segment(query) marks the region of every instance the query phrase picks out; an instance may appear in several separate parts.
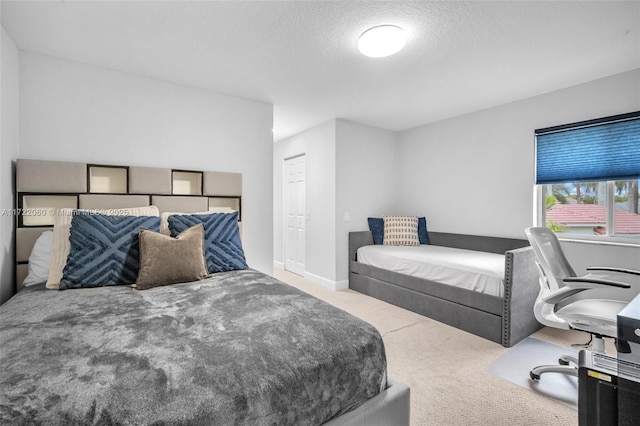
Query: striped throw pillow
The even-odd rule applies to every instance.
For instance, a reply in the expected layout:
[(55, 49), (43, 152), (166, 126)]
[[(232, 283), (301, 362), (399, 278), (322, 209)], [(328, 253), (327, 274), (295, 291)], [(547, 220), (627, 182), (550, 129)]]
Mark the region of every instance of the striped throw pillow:
[(383, 245), (404, 246), (416, 246), (420, 245), (418, 234), (418, 217), (414, 216), (386, 216), (383, 218), (384, 222), (384, 234)]

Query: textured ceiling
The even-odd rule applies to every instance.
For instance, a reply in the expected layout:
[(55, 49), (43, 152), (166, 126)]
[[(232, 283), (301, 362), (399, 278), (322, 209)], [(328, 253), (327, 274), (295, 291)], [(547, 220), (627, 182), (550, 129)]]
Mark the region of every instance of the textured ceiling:
[[(274, 104), (274, 139), (279, 140), (335, 117), (397, 131), (563, 88), (640, 67), (640, 2), (585, 1), (551, 2), (371, 1), (172, 1), (82, 1), (18, 2), (2, 1), (1, 24), (20, 49)], [(392, 57), (375, 59), (362, 56), (356, 49), (357, 37), (369, 27), (387, 22), (403, 27), (409, 34), (406, 48)]]

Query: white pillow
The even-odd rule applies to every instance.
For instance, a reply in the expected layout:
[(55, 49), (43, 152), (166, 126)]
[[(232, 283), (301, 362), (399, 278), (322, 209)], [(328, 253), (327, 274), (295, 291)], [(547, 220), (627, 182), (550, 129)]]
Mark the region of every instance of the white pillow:
[(29, 257), (28, 270), (28, 274), (23, 282), (23, 286), (28, 286), (40, 283), (44, 283), (47, 281), (52, 253), (53, 235), (53, 231), (44, 231), (37, 239), (34, 244), (33, 248)]
[[(63, 276), (63, 272), (70, 250), (70, 244), (69, 240), (73, 209), (61, 209), (58, 214), (54, 219), (53, 240), (51, 262), (46, 287), (50, 289), (58, 289), (60, 281)], [(117, 216), (159, 216), (159, 211), (157, 206), (151, 206), (132, 208), (124, 208), (100, 210), (78, 210), (108, 215)]]

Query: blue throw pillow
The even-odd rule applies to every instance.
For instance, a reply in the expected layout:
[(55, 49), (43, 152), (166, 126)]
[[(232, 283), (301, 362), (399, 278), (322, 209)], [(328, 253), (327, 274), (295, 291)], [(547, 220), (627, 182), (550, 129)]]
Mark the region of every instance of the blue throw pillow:
[(248, 269), (240, 239), (238, 223), (238, 212), (232, 213), (220, 213), (185, 215), (171, 215), (168, 219), (169, 228), (172, 236), (174, 237), (192, 226), (202, 223), (204, 227), (204, 237), (205, 241), (204, 248), (208, 271), (210, 273), (244, 269)]
[(368, 222), (369, 228), (372, 233), (373, 239), (375, 245), (382, 245), (384, 240), (384, 222), (383, 218), (375, 218), (369, 217)]
[(418, 220), (418, 235), (420, 244), (424, 244), (429, 245), (430, 243), (428, 232), (427, 228), (426, 219), (425, 217), (419, 217)]
[(60, 284), (59, 289), (81, 288), (135, 283), (139, 267), (139, 231), (141, 227), (159, 232), (160, 218), (156, 216), (113, 216), (97, 214), (75, 212), (71, 222), (70, 237), (70, 251)]

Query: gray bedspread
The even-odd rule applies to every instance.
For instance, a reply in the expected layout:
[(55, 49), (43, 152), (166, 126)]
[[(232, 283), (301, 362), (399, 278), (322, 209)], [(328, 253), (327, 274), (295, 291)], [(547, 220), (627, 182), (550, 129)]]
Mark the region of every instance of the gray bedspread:
[(114, 425), (118, 424), (191, 425), (245, 424), (250, 425), (318, 425), (354, 408), (376, 395), (386, 387), (386, 360), (382, 340), (375, 328), (347, 313), (254, 270), (218, 273), (206, 280), (139, 291), (124, 286), (58, 291), (47, 290), (39, 286), (26, 288), (0, 307), (0, 423), (6, 424)]

